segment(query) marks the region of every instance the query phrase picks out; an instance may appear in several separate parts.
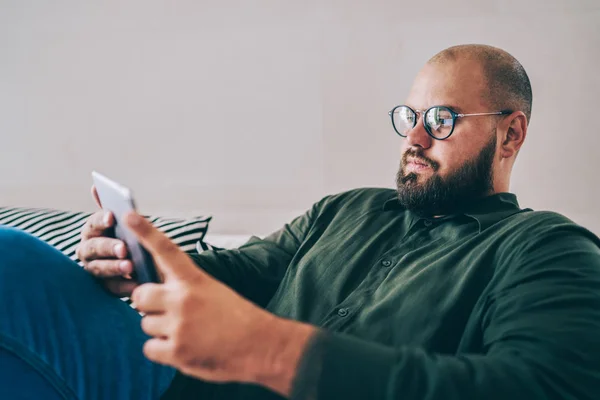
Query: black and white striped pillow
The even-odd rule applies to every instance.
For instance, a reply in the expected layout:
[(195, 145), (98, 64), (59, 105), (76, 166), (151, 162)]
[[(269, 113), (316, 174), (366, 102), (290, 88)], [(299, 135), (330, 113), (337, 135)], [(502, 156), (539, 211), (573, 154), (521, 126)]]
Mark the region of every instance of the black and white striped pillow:
[[(91, 214), (87, 212), (74, 212), (40, 208), (0, 207), (0, 225), (14, 227), (25, 231), (45, 241), (55, 247), (73, 260), (79, 262), (75, 253), (76, 248), (81, 239), (80, 233), (83, 226)], [(211, 216), (202, 216), (187, 218), (171, 218), (151, 216), (146, 216), (150, 221), (174, 241), (185, 252), (195, 251), (197, 245), (204, 248), (206, 245), (203, 240), (208, 228)]]

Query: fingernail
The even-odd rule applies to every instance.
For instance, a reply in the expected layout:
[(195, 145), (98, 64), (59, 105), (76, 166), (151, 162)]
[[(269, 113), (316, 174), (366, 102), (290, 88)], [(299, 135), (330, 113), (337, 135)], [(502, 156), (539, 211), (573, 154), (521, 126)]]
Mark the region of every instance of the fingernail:
[(124, 247), (122, 243), (119, 243), (114, 246), (114, 251), (116, 256), (119, 257), (121, 256), (124, 250)]
[(106, 212), (104, 216), (103, 221), (105, 225), (105, 226), (109, 226), (110, 220), (110, 213), (108, 212)]
[(122, 273), (127, 274), (130, 272), (129, 263), (126, 261), (124, 261), (119, 264), (119, 267)]

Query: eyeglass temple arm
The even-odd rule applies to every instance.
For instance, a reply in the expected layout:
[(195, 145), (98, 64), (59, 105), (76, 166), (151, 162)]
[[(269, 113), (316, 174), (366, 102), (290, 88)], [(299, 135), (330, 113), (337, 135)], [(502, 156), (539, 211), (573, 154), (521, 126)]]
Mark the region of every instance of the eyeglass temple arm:
[(479, 116), (492, 115), (503, 115), (512, 113), (512, 111), (508, 110), (502, 110), (504, 111), (493, 112), (483, 113), (479, 113), (461, 114), (457, 114), (457, 117)]

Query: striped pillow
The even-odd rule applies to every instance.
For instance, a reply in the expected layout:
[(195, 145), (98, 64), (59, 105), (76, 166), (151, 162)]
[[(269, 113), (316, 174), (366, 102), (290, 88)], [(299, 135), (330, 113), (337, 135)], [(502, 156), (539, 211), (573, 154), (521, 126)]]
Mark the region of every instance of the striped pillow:
[[(80, 233), (83, 226), (92, 213), (86, 212), (74, 212), (40, 208), (0, 207), (0, 224), (21, 229), (45, 241), (55, 247), (76, 262), (80, 263), (75, 253), (76, 248), (81, 239)], [(197, 243), (200, 247), (205, 247), (203, 240), (208, 228), (211, 216), (202, 216), (187, 218), (171, 218), (151, 216), (146, 216), (155, 226), (173, 240), (185, 252), (195, 251)]]

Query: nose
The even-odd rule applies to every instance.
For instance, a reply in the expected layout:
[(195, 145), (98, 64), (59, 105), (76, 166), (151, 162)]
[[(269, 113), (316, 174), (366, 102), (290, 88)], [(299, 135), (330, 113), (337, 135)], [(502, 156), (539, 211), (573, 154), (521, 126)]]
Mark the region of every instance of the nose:
[(427, 149), (431, 147), (433, 139), (426, 131), (422, 121), (423, 116), (419, 116), (415, 127), (408, 132), (406, 138), (407, 144), (409, 147), (418, 146)]

